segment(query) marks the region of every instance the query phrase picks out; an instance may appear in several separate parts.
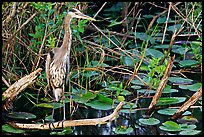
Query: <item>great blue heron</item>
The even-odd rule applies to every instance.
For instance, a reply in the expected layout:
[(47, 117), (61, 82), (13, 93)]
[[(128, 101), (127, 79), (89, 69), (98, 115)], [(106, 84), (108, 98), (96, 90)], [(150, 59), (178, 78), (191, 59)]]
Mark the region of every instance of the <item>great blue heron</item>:
[[(83, 14), (79, 10), (72, 8), (74, 9), (69, 10), (65, 18), (64, 37), (63, 42), (60, 48), (57, 48), (57, 47), (52, 50), (47, 54), (46, 65), (46, 76), (48, 84), (48, 88), (52, 90), (54, 98), (54, 101), (57, 102), (60, 100), (64, 100), (65, 96), (64, 95), (65, 90), (65, 86), (68, 80), (67, 75), (69, 73), (70, 63), (70, 50), (72, 38), (72, 35), (70, 27), (71, 22), (72, 18), (76, 18), (87, 19), (93, 21), (95, 21), (95, 19)], [(65, 104), (63, 104), (63, 120), (66, 120), (65, 113)], [(52, 116), (52, 120), (55, 120), (53, 119), (54, 115), (54, 109), (53, 107)]]

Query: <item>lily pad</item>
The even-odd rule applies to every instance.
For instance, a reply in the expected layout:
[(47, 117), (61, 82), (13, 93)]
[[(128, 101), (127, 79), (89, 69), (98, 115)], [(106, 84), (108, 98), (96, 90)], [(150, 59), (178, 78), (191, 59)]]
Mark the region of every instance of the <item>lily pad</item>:
[(155, 58), (160, 58), (164, 55), (163, 54), (161, 51), (153, 49), (147, 49), (146, 52), (146, 56), (150, 55), (151, 56)]
[(93, 99), (98, 95), (90, 92), (85, 93), (87, 94), (82, 94), (81, 96), (79, 95), (75, 95), (73, 96), (73, 100), (79, 103), (85, 103), (92, 99)]
[(25, 133), (25, 131), (17, 128), (15, 128), (7, 124), (6, 124), (2, 126), (2, 130), (3, 132), (14, 133)]
[(137, 111), (136, 110), (128, 109), (120, 109), (120, 112), (123, 113), (136, 113)]
[(198, 61), (194, 60), (182, 60), (184, 61), (180, 61), (179, 64), (181, 67), (190, 67), (195, 65), (199, 63)]
[(125, 55), (121, 56), (121, 61), (122, 61), (124, 65), (129, 66), (134, 66), (134, 65), (136, 61), (135, 59), (128, 56), (123, 56)]
[(131, 88), (136, 89), (140, 89), (141, 87), (142, 86), (132, 85)]
[(185, 130), (180, 132), (179, 131), (179, 135), (196, 135), (202, 132), (199, 130)]
[(167, 105), (171, 104), (175, 104), (183, 102), (186, 100), (186, 97), (168, 97), (170, 98), (166, 97), (162, 97), (161, 99), (160, 97), (156, 105), (156, 106)]
[(126, 126), (118, 126), (117, 128), (116, 126), (115, 133), (118, 134), (128, 134), (132, 132), (133, 132), (133, 128), (131, 127), (127, 128)]
[[(168, 108), (159, 110), (158, 111), (159, 114), (168, 115), (173, 115), (175, 113), (177, 113), (175, 112), (179, 109), (174, 108), (176, 109), (172, 108)], [(189, 115), (192, 113), (189, 111), (185, 111), (187, 112), (183, 113), (183, 115)]]
[(187, 89), (191, 91), (197, 91), (202, 85), (202, 83), (194, 83), (196, 84), (188, 85), (179, 85), (179, 88), (183, 89)]
[(145, 125), (156, 125), (160, 123), (160, 121), (158, 119), (154, 118), (141, 118), (140, 117), (139, 122)]
[(161, 124), (164, 126), (159, 126), (160, 129), (166, 131), (181, 131), (181, 129), (180, 125), (175, 122), (171, 121), (165, 121), (167, 122)]
[(192, 83), (193, 80), (180, 77), (169, 77), (168, 80), (173, 83), (176, 84), (187, 84)]
[(36, 117), (34, 114), (26, 112), (12, 112), (6, 115), (6, 116), (10, 118), (17, 119), (23, 119), (27, 120), (31, 119), (35, 119)]
[(198, 120), (195, 118), (191, 116), (183, 116), (183, 117), (177, 120), (177, 122), (181, 123), (192, 124), (198, 123)]
[(164, 93), (171, 93), (178, 92), (178, 90), (176, 89), (171, 89), (171, 86), (170, 85), (166, 85), (163, 91), (161, 92)]
[(190, 125), (186, 124), (179, 124), (181, 128), (181, 130), (192, 130), (196, 128), (197, 126), (193, 124)]
[(97, 97), (90, 101), (85, 103), (85, 105), (86, 105), (98, 110), (108, 110), (112, 109), (112, 105), (113, 101), (111, 98), (106, 97), (101, 94), (97, 94)]
[(156, 91), (155, 90), (145, 89), (139, 89), (141, 90), (137, 90), (137, 92), (144, 93), (156, 93)]

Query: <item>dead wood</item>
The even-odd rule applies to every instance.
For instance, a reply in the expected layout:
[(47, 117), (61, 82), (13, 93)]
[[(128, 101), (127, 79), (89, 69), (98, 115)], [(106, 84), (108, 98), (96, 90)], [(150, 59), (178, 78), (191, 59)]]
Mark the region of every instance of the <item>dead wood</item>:
[(185, 112), (188, 108), (194, 104), (195, 104), (195, 103), (202, 95), (202, 85), (199, 90), (187, 101), (183, 104), (171, 118), (172, 119), (176, 119), (177, 118)]
[(87, 119), (71, 120), (66, 120), (62, 123), (61, 121), (60, 123), (58, 122), (53, 123), (54, 125), (54, 127), (52, 126), (53, 125), (49, 123), (43, 124), (29, 124), (19, 123), (9, 122), (7, 123), (14, 127), (22, 129), (39, 130), (48, 130), (52, 127), (54, 128), (59, 128), (73, 126), (77, 126), (90, 125), (107, 124), (105, 123), (113, 121), (116, 117), (117, 115), (118, 117), (118, 113), (122, 106), (123, 106), (124, 102), (120, 102), (116, 108), (115, 109), (113, 113), (105, 117), (99, 118)]
[(28, 75), (24, 76), (24, 77), (17, 81), (6, 90), (2, 95), (2, 96), (4, 100), (3, 109), (7, 111), (8, 110), (11, 108), (11, 105), (10, 105), (18, 94), (23, 91), (26, 87), (34, 83), (36, 79), (42, 70), (42, 68), (38, 68), (37, 70), (33, 72)]
[(154, 96), (153, 97), (152, 101), (148, 108), (147, 113), (150, 114), (156, 105), (156, 104), (161, 96), (163, 90), (168, 80), (168, 78), (170, 74), (173, 64), (175, 56), (175, 54), (172, 58), (171, 56), (170, 58), (167, 65), (165, 72), (161, 80)]

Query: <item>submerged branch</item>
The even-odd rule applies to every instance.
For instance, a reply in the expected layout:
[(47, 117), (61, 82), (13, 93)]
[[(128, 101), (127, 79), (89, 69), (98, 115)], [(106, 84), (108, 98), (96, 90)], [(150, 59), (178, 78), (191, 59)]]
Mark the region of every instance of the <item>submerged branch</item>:
[(7, 123), (14, 127), (23, 129), (38, 130), (47, 130), (51, 129), (51, 125), (53, 127), (54, 124), (54, 128), (59, 128), (72, 126), (76, 126), (91, 125), (106, 124), (108, 122), (113, 121), (116, 117), (117, 115), (118, 117), (118, 113), (122, 106), (123, 106), (124, 102), (120, 102), (116, 108), (115, 109), (113, 113), (105, 117), (99, 118), (88, 119), (72, 120), (66, 120), (63, 122), (59, 122), (61, 123), (57, 122), (53, 123), (53, 125), (49, 123), (43, 124), (27, 124), (19, 123), (9, 122)]

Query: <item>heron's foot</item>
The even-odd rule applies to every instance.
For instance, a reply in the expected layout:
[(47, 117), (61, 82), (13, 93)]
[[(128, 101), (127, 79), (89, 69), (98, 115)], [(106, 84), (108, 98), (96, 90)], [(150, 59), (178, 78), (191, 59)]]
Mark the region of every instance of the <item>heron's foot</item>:
[(62, 130), (64, 128), (64, 124), (63, 124), (66, 119), (62, 119), (64, 120), (58, 122), (57, 126), (59, 126), (60, 123), (62, 123)]
[[(49, 123), (49, 129), (53, 130), (54, 128), (55, 130), (54, 121), (53, 121)], [(52, 124), (52, 128), (51, 126)]]

